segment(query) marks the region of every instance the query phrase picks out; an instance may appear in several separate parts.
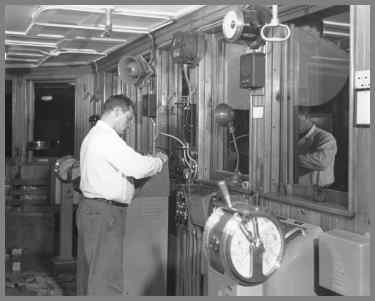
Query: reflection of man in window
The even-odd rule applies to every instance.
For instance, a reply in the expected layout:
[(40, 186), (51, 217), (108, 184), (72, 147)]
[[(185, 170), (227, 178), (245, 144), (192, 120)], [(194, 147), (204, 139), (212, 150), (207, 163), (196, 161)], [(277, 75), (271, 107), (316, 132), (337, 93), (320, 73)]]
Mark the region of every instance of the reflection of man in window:
[(312, 122), (309, 115), (309, 111), (307, 107), (299, 107), (297, 117), (297, 128), (299, 136), (296, 149), (296, 155), (298, 182), (299, 184), (308, 185), (317, 185), (325, 187), (334, 183), (334, 168), (335, 158), (337, 151), (337, 146), (335, 137), (330, 133), (320, 128)]

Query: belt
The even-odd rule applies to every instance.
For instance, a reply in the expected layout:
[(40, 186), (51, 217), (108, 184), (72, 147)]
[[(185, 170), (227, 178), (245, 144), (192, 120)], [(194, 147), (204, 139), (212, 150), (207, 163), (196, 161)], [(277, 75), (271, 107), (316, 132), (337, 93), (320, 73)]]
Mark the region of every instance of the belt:
[(105, 198), (85, 198), (85, 199), (98, 201), (107, 203), (107, 204), (120, 207), (128, 207), (128, 204), (126, 203), (121, 203), (116, 201), (104, 199)]

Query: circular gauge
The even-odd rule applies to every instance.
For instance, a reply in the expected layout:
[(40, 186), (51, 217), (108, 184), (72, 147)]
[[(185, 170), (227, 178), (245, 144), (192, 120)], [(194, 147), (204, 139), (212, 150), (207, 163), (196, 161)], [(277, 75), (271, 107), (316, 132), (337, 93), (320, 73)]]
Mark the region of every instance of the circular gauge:
[(233, 9), (228, 12), (224, 17), (222, 25), (223, 34), (228, 41), (235, 41), (239, 39), (243, 30), (244, 24), (244, 16), (242, 11), (237, 9)]
[(205, 235), (206, 239), (204, 242), (208, 251), (209, 260), (211, 267), (222, 273), (226, 274), (243, 286), (249, 286), (259, 284), (263, 282), (275, 272), (280, 266), (284, 253), (284, 237), (279, 223), (276, 218), (269, 214), (256, 209), (252, 210), (247, 209), (239, 211), (226, 208), (220, 208), (215, 210), (208, 220), (205, 229)]

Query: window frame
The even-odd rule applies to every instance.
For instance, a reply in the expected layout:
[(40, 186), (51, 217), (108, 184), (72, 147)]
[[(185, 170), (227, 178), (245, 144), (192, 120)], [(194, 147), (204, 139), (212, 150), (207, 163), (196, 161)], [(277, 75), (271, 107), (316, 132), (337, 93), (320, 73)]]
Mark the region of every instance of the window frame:
[[(353, 130), (353, 118), (354, 108), (353, 104), (354, 98), (353, 82), (354, 78), (354, 23), (354, 10), (353, 5), (349, 5), (349, 14), (350, 26), (349, 30), (350, 36), (349, 41), (350, 45), (349, 62), (349, 89), (348, 93), (349, 97), (348, 118), (348, 188), (347, 192), (332, 190), (332, 197), (342, 198), (347, 202), (346, 206), (335, 204), (311, 202), (308, 198), (294, 198), (285, 196), (285, 191), (281, 191), (286, 187), (298, 189), (298, 184), (294, 184), (294, 148), (293, 143), (294, 139), (293, 135), (293, 118), (287, 118), (288, 114), (291, 114), (292, 107), (287, 100), (280, 103), (285, 105), (280, 107), (281, 120), (287, 120), (286, 126), (281, 129), (281, 137), (288, 137), (280, 141), (281, 148), (288, 149), (288, 152), (281, 152), (280, 161), (280, 191), (266, 194), (269, 199), (285, 203), (290, 205), (294, 205), (326, 213), (350, 217), (354, 217), (353, 163)], [(282, 69), (283, 76), (289, 76), (288, 72), (289, 68), (285, 63), (284, 57), (282, 65)], [(280, 86), (280, 90), (284, 92), (282, 98), (289, 94), (290, 86)], [(322, 193), (328, 193), (330, 189), (322, 189)], [(306, 192), (307, 194), (314, 193), (308, 189)], [(290, 55), (286, 50), (286, 55)], [(287, 22), (292, 23), (292, 20)], [(286, 136), (284, 134), (286, 130)], [(287, 169), (285, 173), (285, 168)]]
[[(211, 151), (212, 161), (210, 168), (209, 180), (216, 180), (229, 177), (235, 173), (231, 171), (223, 169), (224, 151), (224, 147), (227, 143), (227, 140), (224, 135), (226, 128), (217, 125), (214, 119), (214, 108), (220, 103), (228, 103), (227, 99), (228, 87), (228, 75), (227, 48), (231, 43), (227, 42), (222, 34), (217, 35), (217, 50), (212, 53), (216, 54), (215, 60), (217, 66), (221, 66), (215, 80), (219, 81), (218, 87), (222, 83), (222, 91), (215, 91), (218, 94), (212, 95), (212, 105), (208, 108), (211, 119), (212, 131), (212, 147)], [(249, 120), (249, 131), (248, 135), (249, 147), (249, 153), (250, 155), (250, 141), (251, 137), (250, 132), (251, 120), (250, 116), (251, 112), (251, 103), (250, 99), (252, 94), (248, 90), (248, 96), (249, 108), (248, 112)], [(249, 174), (242, 174), (241, 180), (245, 181), (249, 181)], [(250, 157), (249, 155), (248, 170), (250, 171)]]

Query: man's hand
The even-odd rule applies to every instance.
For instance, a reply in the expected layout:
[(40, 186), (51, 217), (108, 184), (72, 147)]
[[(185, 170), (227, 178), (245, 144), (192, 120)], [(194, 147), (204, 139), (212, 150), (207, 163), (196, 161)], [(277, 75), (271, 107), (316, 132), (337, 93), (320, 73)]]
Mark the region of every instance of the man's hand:
[(156, 157), (160, 158), (162, 160), (163, 164), (167, 162), (168, 160), (168, 156), (165, 154), (161, 152), (158, 152), (156, 155)]

